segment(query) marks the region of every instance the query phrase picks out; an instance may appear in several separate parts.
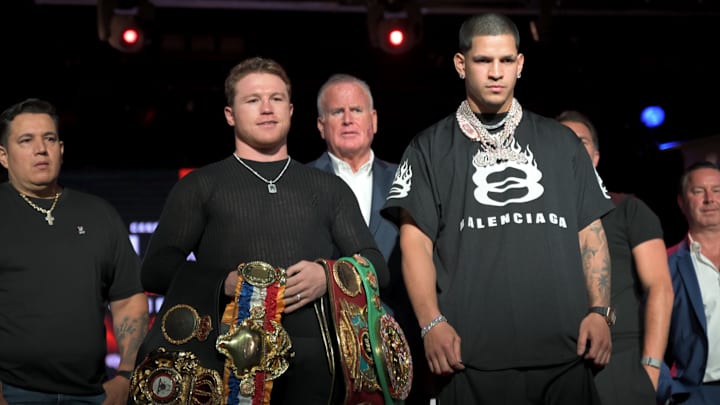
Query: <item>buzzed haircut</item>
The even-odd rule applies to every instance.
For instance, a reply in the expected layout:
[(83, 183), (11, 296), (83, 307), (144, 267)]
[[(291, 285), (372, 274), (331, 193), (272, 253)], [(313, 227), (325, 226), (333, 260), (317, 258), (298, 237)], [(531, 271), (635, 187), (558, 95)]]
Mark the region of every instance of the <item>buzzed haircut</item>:
[(484, 36), (513, 35), (517, 51), (520, 47), (520, 36), (519, 31), (515, 23), (505, 15), (494, 13), (486, 13), (471, 17), (463, 22), (459, 31), (459, 49), (461, 53), (466, 54), (472, 47), (472, 41), (475, 36)]

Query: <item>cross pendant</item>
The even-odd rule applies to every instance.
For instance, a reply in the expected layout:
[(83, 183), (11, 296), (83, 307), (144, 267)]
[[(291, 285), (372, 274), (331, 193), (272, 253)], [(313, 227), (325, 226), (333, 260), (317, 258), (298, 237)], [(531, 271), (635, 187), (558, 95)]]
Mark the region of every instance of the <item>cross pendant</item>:
[(52, 226), (54, 222), (54, 218), (51, 214), (51, 212), (47, 212), (45, 218), (46, 222), (51, 226)]
[(269, 183), (268, 186), (268, 192), (272, 194), (277, 193), (277, 188), (275, 184), (273, 183)]

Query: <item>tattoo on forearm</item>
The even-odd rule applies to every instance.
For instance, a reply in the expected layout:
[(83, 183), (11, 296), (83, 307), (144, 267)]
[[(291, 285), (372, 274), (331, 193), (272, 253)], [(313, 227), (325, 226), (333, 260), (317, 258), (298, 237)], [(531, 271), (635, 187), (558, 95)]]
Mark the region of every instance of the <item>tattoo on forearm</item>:
[(126, 317), (114, 327), (114, 331), (118, 346), (118, 353), (123, 356), (130, 354), (136, 354), (147, 332), (147, 327), (149, 319), (149, 315), (145, 314), (137, 318), (132, 318)]
[(582, 241), (581, 246), (581, 252), (588, 293), (591, 302), (601, 302), (610, 304), (611, 269), (611, 265), (605, 232), (600, 221), (596, 221), (590, 227)]

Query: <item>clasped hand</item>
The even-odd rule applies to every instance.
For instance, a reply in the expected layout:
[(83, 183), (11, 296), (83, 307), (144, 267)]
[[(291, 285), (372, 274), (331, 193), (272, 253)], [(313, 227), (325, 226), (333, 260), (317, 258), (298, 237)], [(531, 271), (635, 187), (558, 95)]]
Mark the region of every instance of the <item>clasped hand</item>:
[[(327, 284), (325, 270), (320, 264), (311, 261), (303, 260), (292, 265), (286, 269), (285, 308), (284, 313), (288, 314), (293, 312), (305, 305), (313, 302), (327, 292)], [(233, 297), (235, 293), (235, 289), (239, 278), (237, 271), (232, 271), (226, 276), (224, 287), (224, 293), (228, 296)]]

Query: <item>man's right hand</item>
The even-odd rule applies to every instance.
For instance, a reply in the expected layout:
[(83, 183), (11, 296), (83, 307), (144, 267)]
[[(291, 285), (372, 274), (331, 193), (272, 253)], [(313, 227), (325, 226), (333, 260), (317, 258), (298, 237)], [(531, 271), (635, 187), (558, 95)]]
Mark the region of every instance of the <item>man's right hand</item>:
[(228, 274), (225, 280), (224, 285), (224, 294), (229, 297), (235, 297), (235, 290), (239, 279), (238, 270), (231, 270)]
[(648, 365), (644, 365), (644, 368), (650, 379), (656, 392), (657, 392), (660, 374), (660, 369)]
[(0, 405), (8, 405), (8, 402), (4, 399), (2, 387), (2, 383), (0, 383)]

